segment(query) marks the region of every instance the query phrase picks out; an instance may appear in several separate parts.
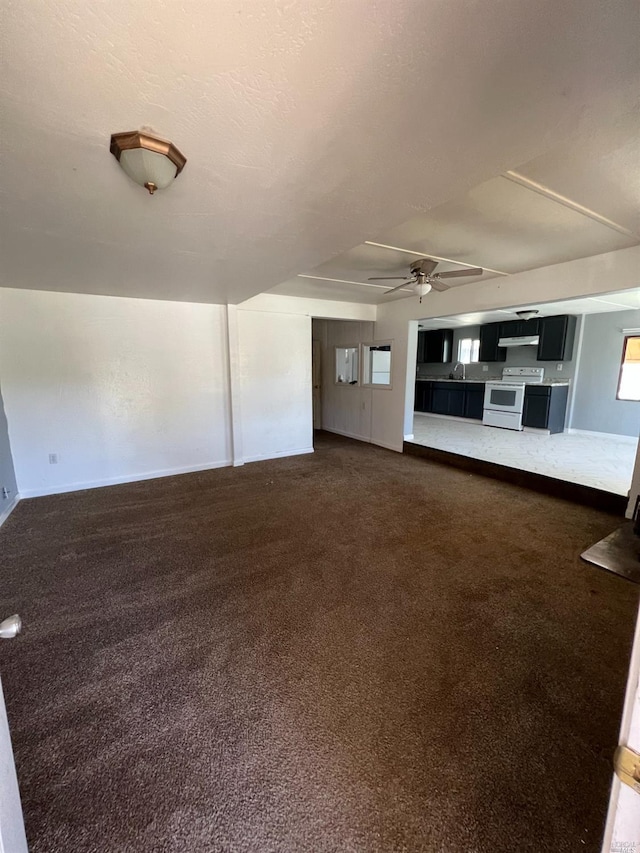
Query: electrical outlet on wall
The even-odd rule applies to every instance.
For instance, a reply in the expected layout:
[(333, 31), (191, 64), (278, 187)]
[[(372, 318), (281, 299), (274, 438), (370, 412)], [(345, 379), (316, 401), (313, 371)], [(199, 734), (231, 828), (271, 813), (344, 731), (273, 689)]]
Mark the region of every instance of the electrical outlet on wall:
[(6, 487), (2, 487), (2, 498), (4, 499), (8, 499), (9, 497), (9, 491)]
[(488, 372), (488, 365), (484, 364), (483, 366), (482, 364), (482, 371), (484, 372)]
[(57, 453), (50, 453), (49, 456), (49, 463), (52, 464), (57, 464), (58, 462), (58, 457)]
[(557, 363), (556, 368), (557, 371), (560, 372), (563, 370), (563, 363)]

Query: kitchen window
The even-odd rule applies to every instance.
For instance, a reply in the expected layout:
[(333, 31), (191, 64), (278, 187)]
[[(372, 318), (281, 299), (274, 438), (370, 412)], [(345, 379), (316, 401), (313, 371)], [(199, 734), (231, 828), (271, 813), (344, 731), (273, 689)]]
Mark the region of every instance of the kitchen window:
[(616, 399), (627, 401), (640, 401), (640, 335), (625, 336), (624, 342), (621, 365)]
[(458, 348), (458, 361), (464, 364), (477, 363), (479, 360), (480, 339), (464, 338), (459, 341)]

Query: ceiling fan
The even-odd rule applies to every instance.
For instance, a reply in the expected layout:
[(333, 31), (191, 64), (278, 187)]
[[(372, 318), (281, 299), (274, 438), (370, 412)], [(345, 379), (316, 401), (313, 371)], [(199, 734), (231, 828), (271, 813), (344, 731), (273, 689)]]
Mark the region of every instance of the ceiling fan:
[(370, 277), (368, 281), (380, 281), (401, 280), (402, 283), (388, 290), (385, 295), (399, 290), (408, 285), (413, 287), (420, 299), (433, 289), (437, 291), (444, 291), (448, 289), (448, 285), (444, 283), (444, 279), (481, 275), (485, 271), (481, 268), (469, 268), (439, 273), (433, 273), (439, 262), (428, 258), (414, 261), (410, 266), (410, 275), (406, 276), (380, 277)]

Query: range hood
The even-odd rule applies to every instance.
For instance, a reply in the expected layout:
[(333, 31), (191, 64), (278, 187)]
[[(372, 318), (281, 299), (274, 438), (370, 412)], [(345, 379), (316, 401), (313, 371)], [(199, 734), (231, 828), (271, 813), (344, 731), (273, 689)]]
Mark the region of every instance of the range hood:
[(498, 344), (499, 347), (506, 347), (537, 346), (539, 343), (539, 335), (525, 335), (527, 336), (511, 337), (503, 337), (499, 339)]

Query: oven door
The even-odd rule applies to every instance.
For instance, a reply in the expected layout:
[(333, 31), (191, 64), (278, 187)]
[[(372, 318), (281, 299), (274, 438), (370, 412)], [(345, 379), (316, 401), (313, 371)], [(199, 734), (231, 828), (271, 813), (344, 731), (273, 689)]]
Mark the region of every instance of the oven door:
[(524, 384), (508, 383), (500, 382), (502, 383), (487, 383), (485, 388), (484, 409), (488, 409), (493, 411), (521, 413), (523, 411), (524, 391)]

